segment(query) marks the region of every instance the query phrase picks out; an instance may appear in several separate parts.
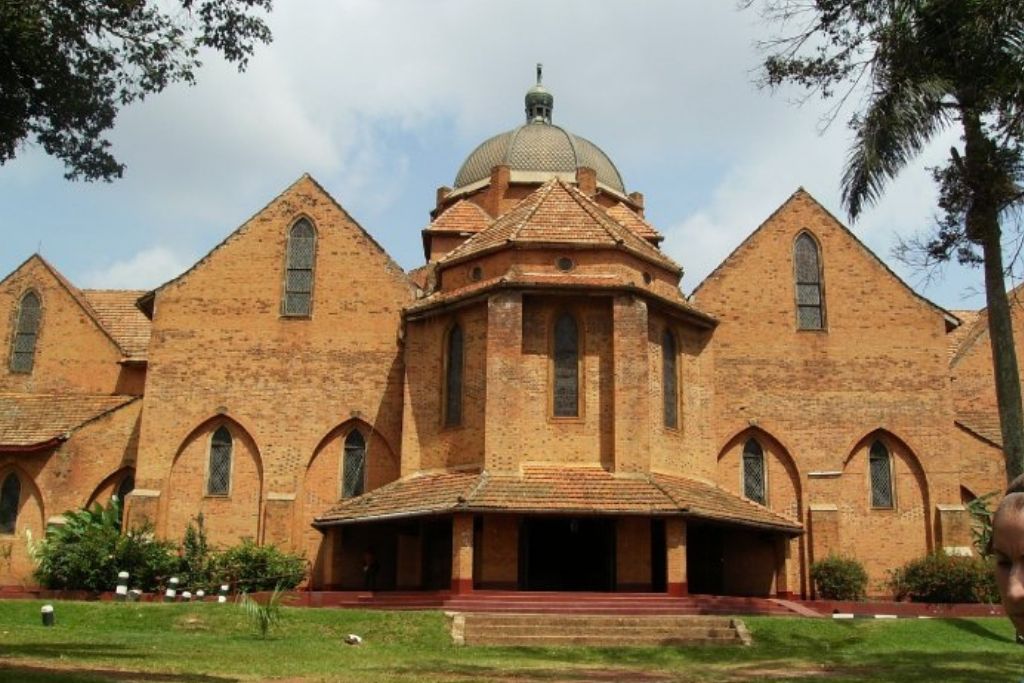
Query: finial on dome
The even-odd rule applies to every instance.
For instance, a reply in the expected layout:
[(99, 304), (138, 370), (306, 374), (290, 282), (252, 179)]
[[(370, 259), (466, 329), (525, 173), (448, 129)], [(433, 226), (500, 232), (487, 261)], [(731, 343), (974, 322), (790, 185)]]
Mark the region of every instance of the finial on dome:
[(536, 63), (537, 83), (529, 89), (525, 97), (526, 115), (527, 123), (552, 123), (553, 95), (542, 86), (542, 63)]

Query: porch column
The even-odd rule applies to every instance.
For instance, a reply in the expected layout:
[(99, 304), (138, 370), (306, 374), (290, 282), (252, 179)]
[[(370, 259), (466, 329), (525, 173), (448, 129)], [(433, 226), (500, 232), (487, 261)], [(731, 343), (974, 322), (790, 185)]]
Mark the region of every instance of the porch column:
[(666, 565), (667, 591), (670, 596), (684, 596), (688, 594), (686, 546), (686, 524), (684, 519), (677, 517), (673, 517), (665, 520), (665, 526), (667, 561)]
[(775, 597), (782, 599), (792, 599), (794, 592), (790, 584), (790, 574), (792, 554), (792, 539), (780, 534), (775, 541), (776, 570), (775, 585)]
[(343, 530), (338, 526), (331, 526), (324, 530), (319, 552), (320, 558), (320, 583), (319, 588), (323, 590), (336, 590), (337, 578), (336, 566), (338, 562), (342, 544), (340, 536)]
[(468, 513), (460, 513), (453, 516), (452, 523), (452, 556), (451, 591), (456, 594), (461, 593), (471, 592), (473, 588), (473, 547), (474, 533), (473, 515)]

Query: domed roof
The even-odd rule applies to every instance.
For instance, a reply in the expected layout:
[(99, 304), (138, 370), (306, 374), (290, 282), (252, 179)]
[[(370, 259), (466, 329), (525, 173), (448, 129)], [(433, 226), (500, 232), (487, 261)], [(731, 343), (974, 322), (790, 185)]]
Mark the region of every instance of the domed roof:
[(468, 156), (458, 172), (454, 185), (455, 191), (490, 177), (492, 168), (498, 165), (508, 165), (515, 181), (517, 175), (526, 180), (541, 182), (564, 174), (574, 179), (577, 169), (584, 167), (594, 169), (598, 183), (622, 194), (626, 193), (623, 181), (617, 169), (608, 156), (592, 142), (551, 123), (554, 96), (540, 84), (540, 65), (538, 65), (538, 82), (527, 92), (525, 100), (527, 124), (492, 137), (481, 144)]

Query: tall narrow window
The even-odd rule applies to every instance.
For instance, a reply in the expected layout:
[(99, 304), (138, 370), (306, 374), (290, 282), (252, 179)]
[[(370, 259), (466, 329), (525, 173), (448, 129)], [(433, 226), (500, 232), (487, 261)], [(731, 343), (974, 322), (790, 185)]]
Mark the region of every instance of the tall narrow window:
[(743, 455), (743, 477), (744, 495), (749, 499), (764, 505), (766, 500), (766, 489), (764, 460), (763, 449), (756, 439), (749, 439), (744, 446)]
[(893, 508), (893, 495), (891, 457), (887, 447), (880, 441), (875, 441), (870, 448), (869, 461), (872, 502), (872, 507), (879, 508)]
[(569, 313), (563, 313), (557, 318), (554, 329), (553, 407), (553, 412), (555, 417), (579, 417), (579, 337), (577, 323)]
[(316, 233), (311, 223), (305, 219), (301, 219), (291, 229), (288, 240), (285, 297), (283, 304), (283, 313), (287, 316), (309, 316), (311, 312), (311, 300), (316, 242)]
[(213, 496), (225, 496), (229, 494), (231, 476), (233, 443), (231, 433), (225, 426), (221, 426), (213, 434), (210, 447), (207, 487), (207, 494)]
[(461, 424), (462, 418), (463, 351), (463, 334), (460, 326), (456, 324), (450, 330), (448, 335), (445, 362), (445, 391), (444, 422), (445, 426), (456, 426)]
[(16, 529), (16, 523), (20, 502), (21, 484), (17, 474), (11, 472), (3, 481), (0, 491), (0, 534), (14, 534)]
[(675, 338), (671, 331), (667, 329), (663, 332), (662, 347), (663, 361), (662, 365), (663, 373), (662, 383), (663, 389), (663, 410), (664, 426), (670, 428), (678, 428), (678, 398), (677, 352)]
[(33, 368), (35, 351), (41, 311), (40, 298), (35, 292), (29, 291), (22, 296), (20, 303), (16, 327), (14, 333), (10, 363), (11, 372), (24, 373), (30, 373)]
[(357, 430), (353, 430), (345, 440), (342, 479), (342, 498), (348, 498), (362, 495), (365, 487), (366, 446), (364, 436)]
[(122, 478), (116, 490), (115, 495), (117, 496), (119, 504), (119, 521), (123, 522), (124, 516), (126, 496), (135, 488), (135, 479), (134, 470), (131, 470)]
[(824, 330), (824, 312), (819, 251), (817, 243), (809, 234), (803, 233), (797, 239), (794, 246), (797, 316), (798, 330)]

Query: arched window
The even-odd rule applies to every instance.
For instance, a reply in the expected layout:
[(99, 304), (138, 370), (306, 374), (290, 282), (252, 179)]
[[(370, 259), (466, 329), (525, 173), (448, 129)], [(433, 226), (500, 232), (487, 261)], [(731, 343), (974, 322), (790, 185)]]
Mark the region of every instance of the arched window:
[(34, 356), (41, 313), (41, 304), (39, 296), (33, 291), (28, 291), (21, 297), (16, 327), (14, 331), (10, 366), (11, 372), (22, 373), (31, 373), (34, 363)]
[(366, 444), (365, 439), (359, 430), (353, 430), (347, 437), (344, 444), (344, 453), (342, 477), (342, 498), (348, 498), (358, 496), (363, 494), (365, 487)]
[(872, 507), (879, 508), (893, 508), (893, 495), (891, 458), (888, 448), (880, 441), (875, 441), (870, 448), (869, 461), (872, 503)]
[(554, 329), (553, 407), (554, 417), (579, 417), (579, 335), (576, 320), (569, 313), (563, 313), (557, 318)]
[(766, 500), (766, 485), (763, 449), (756, 439), (749, 439), (744, 446), (743, 455), (743, 477), (744, 495), (749, 499), (764, 505)]
[(662, 379), (663, 397), (663, 410), (664, 426), (670, 428), (678, 428), (678, 408), (679, 398), (678, 394), (677, 353), (675, 338), (671, 331), (667, 329), (663, 332), (662, 345), (662, 362), (663, 375)]
[(824, 330), (824, 303), (822, 293), (820, 258), (818, 246), (814, 239), (807, 233), (803, 233), (797, 239), (794, 246), (794, 254), (797, 312), (797, 327), (802, 330)]
[(444, 426), (456, 426), (461, 424), (462, 418), (463, 355), (463, 334), (460, 326), (456, 324), (448, 332), (445, 362), (445, 391)]
[(216, 496), (225, 496), (229, 494), (231, 478), (233, 442), (231, 434), (227, 427), (221, 426), (214, 433), (211, 440), (209, 458), (209, 465), (207, 485), (207, 495)]
[(126, 496), (135, 488), (135, 481), (134, 470), (131, 470), (122, 478), (115, 492), (119, 502), (120, 512), (120, 521), (123, 522), (125, 507), (125, 502)]
[(287, 264), (283, 313), (287, 316), (309, 316), (311, 312), (311, 300), (316, 244), (316, 233), (311, 223), (305, 219), (300, 219), (290, 230), (287, 249)]
[(16, 529), (16, 522), (19, 508), (21, 491), (21, 483), (17, 474), (12, 472), (5, 478), (0, 486), (0, 534), (14, 534)]

